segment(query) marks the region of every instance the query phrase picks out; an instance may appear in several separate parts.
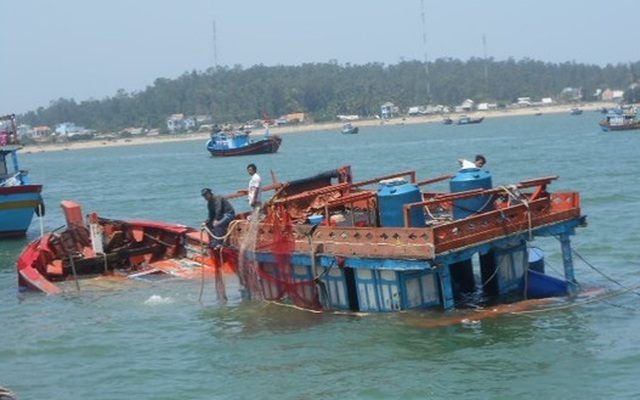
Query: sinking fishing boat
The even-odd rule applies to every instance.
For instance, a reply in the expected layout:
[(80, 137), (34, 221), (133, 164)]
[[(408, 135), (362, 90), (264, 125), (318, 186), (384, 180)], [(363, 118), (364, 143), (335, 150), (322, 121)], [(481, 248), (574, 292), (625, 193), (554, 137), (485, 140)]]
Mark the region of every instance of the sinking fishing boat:
[(250, 136), (251, 132), (242, 130), (228, 131), (219, 131), (212, 133), (210, 138), (206, 143), (206, 148), (212, 156), (219, 157), (262, 154), (275, 153), (277, 152), (282, 142), (282, 138), (278, 135), (270, 135), (269, 128), (265, 123), (265, 131), (262, 138), (255, 139)]
[[(478, 168), (464, 169), (455, 174), (418, 181), (415, 171), (409, 170), (354, 183), (350, 166), (345, 166), (307, 179), (274, 184), (263, 189), (274, 192), (260, 217), (243, 215), (230, 229), (225, 248), (233, 253), (240, 280), (253, 298), (285, 303), (316, 311), (382, 312), (433, 308), (447, 310), (465, 306), (470, 298), (493, 304), (509, 301), (570, 295), (577, 291), (570, 240), (576, 228), (586, 225), (586, 217), (581, 214), (579, 193), (567, 191), (551, 193), (547, 188), (558, 176), (551, 176), (525, 180), (511, 185), (493, 187), (490, 172)], [(564, 266), (564, 277), (545, 275), (544, 252), (531, 244), (534, 238), (555, 236), (560, 244)], [(428, 185), (448, 181), (450, 190), (441, 192), (425, 190)], [(243, 190), (227, 197), (244, 196)]]
[(32, 184), (27, 171), (22, 169), (19, 164), (18, 153), (23, 147), (18, 140), (14, 114), (0, 117), (0, 238), (24, 237), (33, 219), (34, 214), (39, 216), (44, 215), (44, 203), (41, 196), (42, 184)]
[(61, 204), (66, 220), (66, 226), (48, 233), (27, 245), (20, 255), (17, 262), (18, 282), (20, 290), (34, 290), (50, 294), (81, 290), (90, 281), (110, 279), (118, 281), (128, 279), (156, 281), (169, 278), (191, 279), (222, 272), (224, 268), (217, 256), (208, 251), (209, 237), (201, 231), (184, 225), (153, 221), (109, 219), (100, 217), (92, 211), (85, 222), (80, 204), (65, 199)]

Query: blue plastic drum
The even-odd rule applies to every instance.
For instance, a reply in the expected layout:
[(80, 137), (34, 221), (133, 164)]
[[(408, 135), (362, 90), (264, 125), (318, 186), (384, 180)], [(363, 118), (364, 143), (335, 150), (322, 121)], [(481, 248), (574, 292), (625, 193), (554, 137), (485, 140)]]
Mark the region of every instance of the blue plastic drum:
[[(492, 188), (492, 180), (491, 175), (488, 171), (478, 168), (460, 170), (450, 181), (450, 191), (454, 193), (477, 189), (488, 189)], [(472, 215), (483, 212), (488, 211), (493, 209), (493, 205), (491, 200), (491, 196), (476, 196), (467, 198), (455, 200), (453, 202), (453, 220), (465, 218)]]
[[(380, 225), (383, 227), (401, 227), (405, 226), (404, 221), (403, 207), (407, 204), (421, 202), (422, 196), (419, 187), (400, 179), (398, 180), (384, 181), (380, 181), (377, 195), (379, 212)], [(424, 211), (423, 207), (414, 207), (410, 212), (410, 226), (415, 227), (424, 227), (426, 223)]]

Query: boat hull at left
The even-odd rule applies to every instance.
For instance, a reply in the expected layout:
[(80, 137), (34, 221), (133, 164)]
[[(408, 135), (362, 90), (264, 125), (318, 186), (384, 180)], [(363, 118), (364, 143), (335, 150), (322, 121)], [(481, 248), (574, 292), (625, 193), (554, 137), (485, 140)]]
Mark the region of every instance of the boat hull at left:
[(87, 282), (102, 279), (114, 278), (120, 282), (124, 279), (142, 280), (146, 278), (158, 279), (164, 277), (197, 279), (230, 269), (230, 265), (222, 264), (220, 260), (226, 260), (233, 256), (210, 252), (208, 236), (204, 232), (184, 225), (161, 222), (134, 220), (122, 220), (102, 218), (95, 213), (89, 214), (89, 221), (85, 223), (80, 205), (72, 201), (64, 200), (62, 206), (67, 223), (66, 227), (47, 233), (24, 248), (17, 261), (18, 283), (20, 291), (33, 290), (50, 294), (58, 294), (70, 290), (81, 290)]
[(41, 196), (42, 184), (32, 184), (28, 171), (22, 169), (19, 163), (18, 153), (23, 147), (19, 142), (14, 114), (0, 117), (0, 238), (8, 238), (25, 236), (35, 214), (44, 215), (44, 204)]
[(0, 187), (0, 238), (6, 238), (21, 237), (25, 236), (35, 214), (41, 214), (43, 209), (43, 202), (40, 194), (42, 189), (42, 185), (20, 185), (22, 186)]

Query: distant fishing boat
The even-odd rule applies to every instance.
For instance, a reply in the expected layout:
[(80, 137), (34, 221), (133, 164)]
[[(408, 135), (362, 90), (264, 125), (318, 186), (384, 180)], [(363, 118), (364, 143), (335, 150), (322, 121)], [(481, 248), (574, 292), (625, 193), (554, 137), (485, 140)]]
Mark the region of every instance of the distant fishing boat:
[(356, 134), (359, 132), (359, 128), (355, 126), (354, 126), (350, 123), (348, 122), (343, 125), (342, 130), (341, 132), (344, 134)]
[(581, 108), (577, 107), (572, 107), (571, 110), (570, 114), (573, 115), (580, 115), (584, 112), (583, 111)]
[(42, 184), (32, 184), (27, 171), (22, 169), (19, 164), (18, 152), (23, 148), (18, 139), (14, 114), (0, 117), (0, 237), (20, 237), (25, 236), (35, 214), (44, 215), (44, 203), (41, 196)]
[(625, 107), (608, 110), (606, 116), (599, 123), (603, 131), (618, 131), (635, 130), (640, 129), (640, 120), (637, 119), (637, 110), (633, 107)]
[(269, 126), (265, 123), (265, 131), (263, 137), (256, 139), (252, 138), (249, 131), (240, 130), (230, 131), (219, 131), (212, 133), (210, 138), (206, 143), (206, 148), (212, 156), (236, 156), (275, 153), (277, 152), (282, 142), (282, 138), (277, 135), (271, 135), (269, 131)]
[(469, 117), (469, 116), (464, 115), (460, 117), (459, 117), (456, 123), (459, 125), (476, 124), (481, 123), (484, 119), (484, 117), (474, 118)]

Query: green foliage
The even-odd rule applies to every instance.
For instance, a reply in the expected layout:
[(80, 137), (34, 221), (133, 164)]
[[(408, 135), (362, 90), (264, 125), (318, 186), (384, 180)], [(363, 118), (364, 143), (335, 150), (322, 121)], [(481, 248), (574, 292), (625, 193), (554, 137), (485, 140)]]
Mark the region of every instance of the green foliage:
[[(239, 66), (211, 68), (204, 72), (190, 71), (174, 80), (159, 77), (142, 92), (128, 93), (121, 89), (114, 96), (100, 100), (90, 99), (78, 103), (74, 100), (61, 98), (50, 103), (49, 107), (31, 111), (19, 117), (22, 124), (52, 126), (67, 121), (102, 132), (118, 132), (127, 127), (159, 128), (162, 134), (167, 134), (166, 121), (171, 114), (210, 115), (214, 124), (237, 123), (265, 118), (275, 119), (282, 115), (295, 112), (307, 112), (318, 122), (333, 121), (338, 114), (356, 114), (367, 117), (379, 114), (381, 104), (391, 101), (403, 110), (411, 106), (431, 104), (456, 105), (469, 98), (477, 102), (513, 103), (518, 97), (530, 97), (536, 100), (546, 97), (561, 98), (562, 90), (568, 87), (581, 89), (584, 100), (592, 100), (597, 89), (612, 89), (627, 90), (635, 80), (635, 74), (629, 72), (640, 67), (640, 63), (602, 67), (572, 63), (554, 64), (527, 59), (498, 61), (473, 58), (467, 61), (452, 59), (439, 59), (426, 65), (419, 61), (403, 61), (394, 65), (371, 63), (363, 65), (340, 65), (336, 62), (303, 64), (299, 66), (268, 66), (258, 65), (245, 69)], [(630, 90), (628, 101), (639, 101), (638, 89)]]

